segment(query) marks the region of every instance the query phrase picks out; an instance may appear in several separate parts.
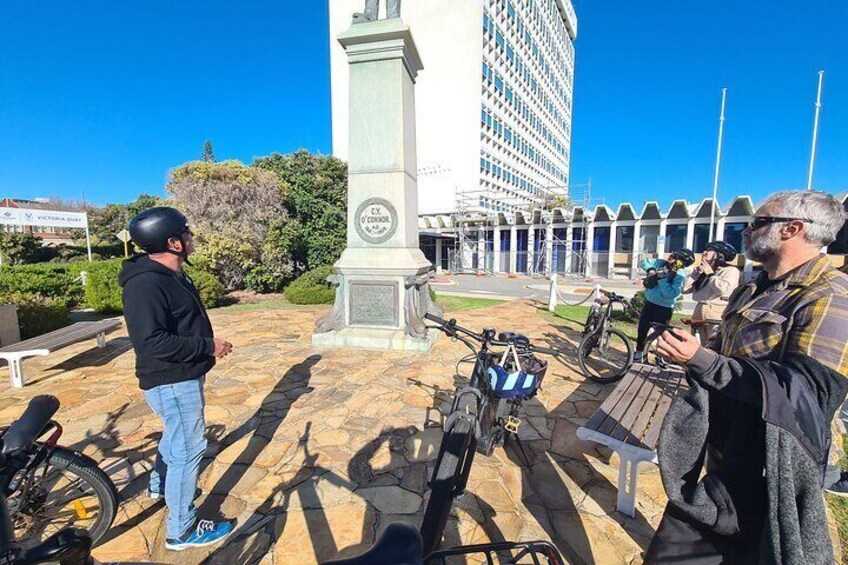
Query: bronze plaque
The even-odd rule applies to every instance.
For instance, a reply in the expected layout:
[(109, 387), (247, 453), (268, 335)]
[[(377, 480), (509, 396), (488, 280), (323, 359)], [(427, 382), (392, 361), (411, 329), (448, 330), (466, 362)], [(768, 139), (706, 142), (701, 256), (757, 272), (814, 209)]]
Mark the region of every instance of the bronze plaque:
[(350, 310), (350, 325), (387, 326), (399, 326), (398, 298), (398, 284), (391, 282), (365, 281), (350, 281), (349, 286)]

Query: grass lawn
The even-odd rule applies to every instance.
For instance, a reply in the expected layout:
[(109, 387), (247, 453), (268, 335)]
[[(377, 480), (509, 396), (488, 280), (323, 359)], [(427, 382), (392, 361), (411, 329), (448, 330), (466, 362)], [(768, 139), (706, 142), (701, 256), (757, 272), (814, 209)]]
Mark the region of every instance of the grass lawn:
[[(848, 564), (848, 498), (837, 497), (826, 493), (825, 499), (835, 519), (842, 548), (841, 563)], [(848, 436), (843, 436), (843, 448), (848, 450)], [(848, 459), (843, 455), (842, 465), (844, 470), (848, 463)]]
[(825, 498), (832, 513), (835, 519), (842, 547), (841, 563), (845, 564), (848, 563), (848, 499), (835, 496), (829, 494), (825, 494)]
[[(436, 302), (443, 307), (446, 312), (456, 312), (498, 305), (505, 301), (501, 300), (484, 298), (438, 295)], [(271, 300), (264, 300), (253, 302), (220, 307), (215, 309), (214, 311), (229, 313), (234, 312), (245, 312), (278, 309), (290, 309), (302, 307), (300, 305), (296, 305), (289, 302), (280, 295)], [(327, 308), (331, 307), (328, 303)]]
[[(562, 323), (576, 330), (581, 330), (589, 314), (590, 307), (586, 305), (575, 306), (565, 305), (558, 305), (553, 313), (548, 311), (545, 307), (540, 307), (539, 312), (550, 320)], [(615, 322), (615, 326), (622, 331), (632, 339), (636, 340), (637, 327), (636, 322), (625, 320), (617, 316)], [(674, 313), (672, 321), (677, 322), (686, 315), (679, 313)]]
[(293, 304), (283, 299), (280, 300), (266, 301), (243, 304), (238, 304), (220, 307), (214, 309), (213, 312), (223, 312), (227, 313), (238, 312), (245, 312), (276, 309), (297, 308), (301, 306)]
[(436, 303), (442, 307), (445, 311), (450, 313), (498, 305), (504, 302), (503, 300), (483, 298), (470, 297), (450, 296), (441, 294), (437, 294)]

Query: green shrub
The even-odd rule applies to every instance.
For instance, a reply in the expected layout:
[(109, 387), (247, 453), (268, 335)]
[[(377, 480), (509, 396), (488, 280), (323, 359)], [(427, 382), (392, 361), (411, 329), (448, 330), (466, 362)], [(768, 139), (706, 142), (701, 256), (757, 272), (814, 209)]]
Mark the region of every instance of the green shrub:
[(21, 335), (21, 339), (28, 339), (68, 325), (69, 319), (67, 306), (62, 300), (43, 296), (33, 293), (11, 292), (4, 292), (0, 297), (0, 304), (11, 304), (17, 306), (17, 312)]
[(432, 287), (428, 283), (428, 288), (430, 300), (434, 303), (436, 301), (437, 297), (436, 293)]
[(5, 264), (17, 265), (38, 262), (50, 250), (44, 251), (42, 247), (42, 239), (31, 235), (33, 234), (0, 231), (0, 256)]
[(45, 297), (59, 300), (69, 307), (75, 306), (83, 302), (84, 296), (84, 291), (79, 278), (79, 270), (75, 270), (66, 265), (43, 263), (44, 264), (22, 265), (0, 268), (0, 289), (4, 292), (10, 292), (28, 294), (37, 294)]
[(194, 266), (185, 265), (183, 268), (187, 274), (192, 280), (199, 292), (203, 305), (207, 308), (213, 308), (218, 305), (225, 293), (225, 289), (222, 283), (212, 274), (202, 270)]
[[(83, 265), (80, 269), (88, 271), (88, 277), (85, 289), (86, 304), (101, 313), (120, 313), (122, 309), (122, 288), (117, 281), (123, 265), (124, 259), (114, 259), (112, 260), (95, 262)], [(204, 306), (210, 308), (217, 306), (225, 291), (223, 286), (215, 276), (196, 267), (185, 265), (184, 269), (197, 288)]]
[(292, 304), (330, 304), (334, 302), (335, 294), (335, 286), (325, 280), (332, 272), (332, 267), (326, 266), (307, 271), (288, 286), (285, 290), (285, 296)]
[(123, 260), (119, 259), (100, 261), (84, 264), (80, 269), (88, 272), (85, 288), (86, 305), (102, 313), (120, 313), (122, 309), (122, 290), (118, 283), (118, 276), (121, 272)]
[(279, 291), (284, 287), (287, 279), (275, 273), (273, 269), (266, 265), (259, 265), (250, 271), (246, 277), (246, 288), (257, 293), (266, 293)]

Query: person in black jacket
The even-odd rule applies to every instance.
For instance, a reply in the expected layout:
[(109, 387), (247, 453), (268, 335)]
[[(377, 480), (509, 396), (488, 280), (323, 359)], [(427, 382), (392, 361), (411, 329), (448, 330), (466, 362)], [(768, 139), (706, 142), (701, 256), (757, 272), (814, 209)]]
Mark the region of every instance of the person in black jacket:
[(148, 253), (135, 256), (124, 262), (118, 283), (123, 287), (123, 309), (130, 338), (136, 354), (136, 374), (148, 404), (162, 421), (164, 427), (149, 485), (148, 495), (155, 500), (163, 496), (168, 507), (166, 548), (177, 551), (219, 542), (233, 530), (233, 523), (197, 519), (194, 501), (201, 460), (206, 448), (204, 409), (204, 377), (215, 364), (215, 360), (231, 353), (232, 344), (215, 336), (197, 289), (181, 268), (194, 250), (192, 235), (184, 215), (170, 207), (155, 207), (137, 214), (130, 222), (129, 229), (132, 240)]

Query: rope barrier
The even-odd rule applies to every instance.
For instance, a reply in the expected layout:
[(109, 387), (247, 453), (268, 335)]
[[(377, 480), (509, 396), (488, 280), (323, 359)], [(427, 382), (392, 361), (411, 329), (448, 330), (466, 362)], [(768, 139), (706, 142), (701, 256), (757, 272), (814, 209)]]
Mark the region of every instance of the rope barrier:
[(587, 294), (586, 297), (579, 301), (572, 303), (565, 299), (557, 287), (557, 275), (553, 274), (551, 277), (551, 283), (549, 295), (549, 304), (548, 309), (553, 312), (558, 303), (562, 303), (568, 306), (579, 306), (584, 304), (591, 299), (593, 300), (599, 297), (601, 286), (598, 284), (594, 285), (593, 292)]

